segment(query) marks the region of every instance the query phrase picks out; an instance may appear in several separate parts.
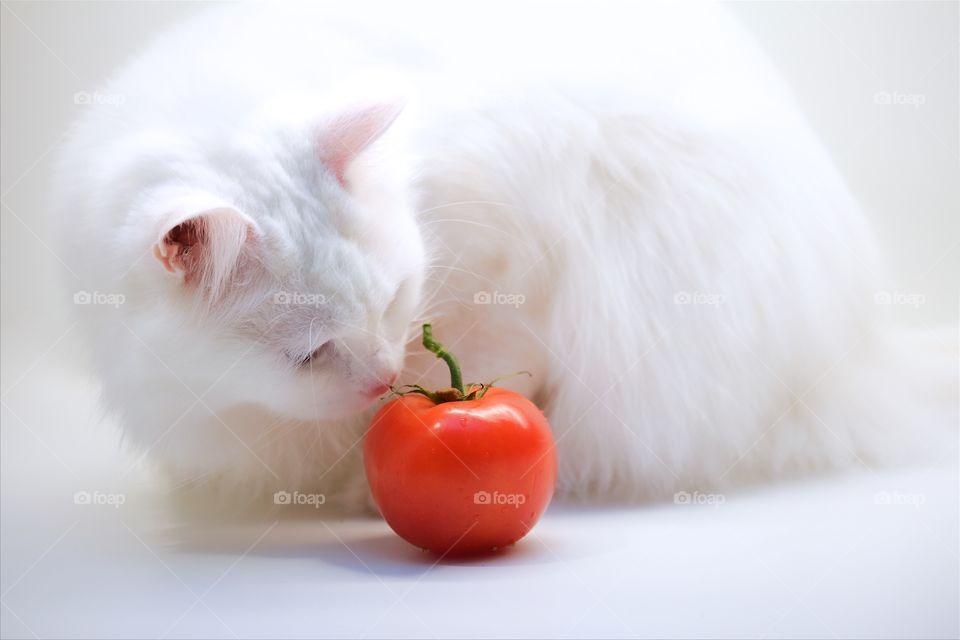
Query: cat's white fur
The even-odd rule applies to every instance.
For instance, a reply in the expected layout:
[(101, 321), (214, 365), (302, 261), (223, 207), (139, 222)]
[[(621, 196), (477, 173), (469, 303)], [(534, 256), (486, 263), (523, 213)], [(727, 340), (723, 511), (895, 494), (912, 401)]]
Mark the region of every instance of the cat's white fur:
[[(878, 324), (873, 297), (881, 267), (865, 218), (774, 71), (744, 33), (716, 6), (631, 4), (331, 4), (312, 8), (218, 7), (160, 38), (104, 88), (123, 102), (90, 106), (61, 155), (56, 204), (70, 264), (87, 291), (124, 294), (125, 304), (81, 306), (106, 406), (118, 414), (128, 443), (168, 468), (178, 482), (218, 486), (239, 500), (274, 489), (321, 490), (332, 501), (361, 505), (364, 492), (358, 444), (371, 411), (369, 390), (401, 370), (400, 383), (445, 384), (445, 367), (417, 346), (419, 321), (433, 320), (436, 334), (457, 353), (471, 381), (524, 369), (534, 374), (503, 382), (540, 402), (556, 432), (562, 495), (636, 499), (828, 468), (869, 465), (949, 441), (956, 418), (955, 353), (915, 350)], [(167, 232), (200, 215), (209, 234), (193, 265), (165, 263)], [(303, 368), (294, 363), (330, 339), (334, 342)]]

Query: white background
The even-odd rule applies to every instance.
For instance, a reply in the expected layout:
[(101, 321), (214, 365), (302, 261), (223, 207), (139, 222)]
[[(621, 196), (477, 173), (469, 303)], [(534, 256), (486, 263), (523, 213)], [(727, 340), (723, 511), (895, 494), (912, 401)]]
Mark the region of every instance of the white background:
[[(2, 636), (391, 635), (556, 635), (958, 636), (957, 469), (862, 474), (727, 496), (722, 508), (661, 506), (630, 510), (553, 508), (529, 542), (503, 558), (433, 567), (393, 538), (378, 521), (258, 523), (227, 530), (177, 527), (162, 509), (152, 484), (129, 469), (109, 425), (94, 426), (94, 387), (63, 364), (74, 347), (65, 290), (56, 286), (57, 260), (43, 206), (51, 154), (77, 110), (74, 92), (92, 90), (156, 32), (203, 8), (200, 3), (2, 3), (2, 143), (0, 161), (2, 264), (3, 435)], [(960, 263), (960, 158), (958, 148), (958, 4), (945, 2), (773, 3), (731, 3), (784, 73), (874, 223), (891, 263), (890, 290), (925, 296), (923, 306), (894, 309), (902, 321), (921, 328), (957, 324)], [(73, 505), (76, 489), (109, 491), (122, 481), (128, 502), (121, 508)], [(918, 96), (922, 105), (876, 104), (877, 92)]]

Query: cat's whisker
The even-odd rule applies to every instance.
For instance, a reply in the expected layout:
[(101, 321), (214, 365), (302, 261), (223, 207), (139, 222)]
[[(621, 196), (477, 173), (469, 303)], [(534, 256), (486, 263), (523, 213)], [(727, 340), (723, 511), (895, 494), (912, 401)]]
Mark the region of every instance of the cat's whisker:
[(264, 431), (259, 434), (250, 444), (269, 444), (270, 441), (267, 436), (269, 436), (285, 426), (289, 426), (296, 421), (291, 418), (282, 417), (272, 420), (267, 426)]
[[(420, 222), (422, 226), (428, 226), (440, 223), (459, 223), (493, 231), (503, 234), (512, 239), (522, 238), (524, 234), (518, 233), (518, 229), (507, 229), (475, 220), (460, 218), (437, 218)], [(525, 247), (535, 254), (540, 254), (540, 249), (532, 243), (524, 242)], [(435, 233), (433, 237), (438, 237)]]
[(447, 310), (451, 302), (455, 302), (455, 298), (444, 298), (446, 299), (437, 300), (432, 304), (419, 306), (410, 321), (410, 327), (414, 328), (418, 331), (423, 322), (429, 322), (433, 319), (447, 315)]
[(378, 339), (383, 337), (363, 327), (342, 322), (334, 319), (333, 321), (337, 324), (345, 326), (346, 328), (361, 332), (371, 336)]
[(190, 476), (184, 479), (179, 479), (176, 483), (169, 486), (168, 493), (173, 493), (189, 487), (189, 486), (197, 483), (205, 478), (215, 475), (214, 471), (210, 470)]
[(442, 290), (438, 287), (427, 299), (423, 300), (419, 306), (419, 308), (424, 309), (432, 308), (436, 304), (437, 300), (442, 292), (451, 293), (451, 292)]
[(464, 224), (499, 232), (512, 238), (517, 236), (515, 233), (497, 226), (473, 220), (466, 219), (446, 218), (440, 218), (422, 222), (421, 225), (429, 225), (441, 223), (457, 223)]
[(432, 316), (436, 315), (437, 311), (449, 306), (452, 304), (456, 304), (461, 307), (466, 308), (469, 306), (467, 303), (459, 298), (453, 297), (449, 297), (434, 302), (429, 305), (424, 306), (418, 314), (419, 316), (428, 318)]
[(504, 202), (485, 200), (465, 200), (461, 201), (458, 201), (446, 203), (423, 209), (417, 211), (415, 215), (420, 215), (426, 213), (447, 208), (459, 206), (478, 205), (499, 206), (505, 208), (510, 208), (517, 209), (516, 205)]
[(458, 267), (454, 265), (435, 265), (428, 268), (428, 269), (457, 271), (475, 277), (475, 278), (484, 280), (492, 284), (497, 285), (494, 281), (472, 270), (461, 267)]

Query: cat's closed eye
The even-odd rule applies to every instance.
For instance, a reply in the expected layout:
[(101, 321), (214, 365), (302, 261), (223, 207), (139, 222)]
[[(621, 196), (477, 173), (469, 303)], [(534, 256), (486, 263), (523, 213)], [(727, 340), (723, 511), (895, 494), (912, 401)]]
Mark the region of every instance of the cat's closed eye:
[(298, 367), (305, 368), (320, 364), (332, 354), (334, 350), (334, 345), (332, 340), (323, 343), (321, 346), (306, 355), (297, 355), (287, 354), (295, 362)]

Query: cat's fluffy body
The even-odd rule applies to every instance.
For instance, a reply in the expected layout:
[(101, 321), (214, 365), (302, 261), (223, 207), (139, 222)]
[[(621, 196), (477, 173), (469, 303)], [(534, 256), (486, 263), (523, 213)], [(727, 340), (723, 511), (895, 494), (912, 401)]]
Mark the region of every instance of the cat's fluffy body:
[[(169, 469), (178, 482), (215, 483), (242, 500), (256, 489), (322, 490), (331, 500), (360, 505), (364, 489), (357, 444), (370, 413), (362, 390), (397, 370), (419, 321), (429, 319), (477, 382), (524, 368), (534, 374), (503, 382), (530, 395), (545, 409), (557, 437), (563, 495), (642, 498), (824, 468), (871, 464), (930, 446), (955, 418), (955, 379), (947, 351), (921, 356), (876, 324), (873, 296), (881, 268), (865, 218), (777, 76), (739, 28), (714, 6), (483, 4), (474, 12), (448, 4), (305, 8), (224, 7), (163, 36), (110, 83), (103, 93), (123, 95), (122, 106), (96, 105), (80, 120), (61, 158), (57, 203), (71, 266), (87, 291), (124, 293), (126, 304), (81, 306), (107, 406), (119, 415), (127, 441)], [(165, 268), (151, 253), (171, 224), (218, 207), (242, 214), (230, 240), (204, 258), (217, 263), (203, 272), (206, 289)], [(406, 108), (379, 139), (348, 159), (342, 184), (335, 177), (316, 132), (366, 100)], [(442, 386), (447, 376), (442, 363), (414, 348), (408, 352), (399, 382)], [(337, 354), (300, 369), (290, 363), (330, 338)]]

